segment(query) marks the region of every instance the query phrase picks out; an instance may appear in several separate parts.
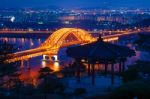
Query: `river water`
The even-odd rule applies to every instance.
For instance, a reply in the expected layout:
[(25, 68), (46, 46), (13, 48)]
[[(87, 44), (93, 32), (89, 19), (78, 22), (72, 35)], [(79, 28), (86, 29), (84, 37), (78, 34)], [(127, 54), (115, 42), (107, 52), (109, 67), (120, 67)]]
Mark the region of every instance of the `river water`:
[[(60, 50), (58, 54), (59, 62), (43, 61), (42, 58), (44, 57), (40, 56), (35, 58), (33, 58), (29, 60), (29, 64), (31, 68), (30, 74), (28, 72), (27, 67), (27, 63), (26, 61), (24, 67), (25, 65), (24, 74), (27, 76), (24, 76), (24, 79), (28, 79), (30, 75), (30, 78), (32, 78), (33, 83), (35, 82), (36, 84), (36, 80), (38, 73), (39, 69), (43, 67), (47, 66), (54, 70), (55, 71), (59, 71), (62, 67), (66, 66), (71, 62), (71, 58), (67, 57), (66, 52), (66, 48), (64, 48)], [(14, 44), (14, 46), (18, 48), (18, 51), (21, 51), (30, 49), (35, 48), (42, 44), (46, 39), (42, 38), (41, 39), (23, 38), (0, 38), (0, 40), (3, 40), (9, 43)], [(95, 92), (91, 90), (94, 90), (90, 83), (91, 83), (91, 78), (84, 77), (80, 84), (77, 84), (75, 78), (70, 78), (67, 83), (70, 88), (84, 87), (91, 92)], [(132, 64), (137, 60), (139, 59), (144, 60), (149, 60), (149, 53), (142, 51), (136, 51), (136, 56), (134, 56), (130, 58), (128, 58), (128, 62), (127, 60), (126, 65), (128, 65)], [(110, 77), (105, 77), (101, 76), (100, 78), (96, 79), (96, 83), (97, 87), (95, 88), (103, 89), (103, 87), (107, 87), (112, 84), (110, 84)], [(117, 44), (130, 47), (130, 48), (135, 49), (135, 46), (133, 46), (133, 41), (135, 40), (131, 39), (133, 38), (129, 39), (125, 37), (119, 40)], [(121, 80), (120, 78), (116, 78), (116, 85), (120, 85), (121, 84)], [(118, 69), (117, 64), (115, 68), (117, 71)]]

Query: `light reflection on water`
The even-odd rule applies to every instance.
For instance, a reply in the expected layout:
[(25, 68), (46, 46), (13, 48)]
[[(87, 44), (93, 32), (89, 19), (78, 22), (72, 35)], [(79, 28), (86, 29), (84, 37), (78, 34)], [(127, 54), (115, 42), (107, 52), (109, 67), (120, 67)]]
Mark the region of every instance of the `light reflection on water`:
[(60, 69), (59, 62), (54, 62), (54, 64), (53, 68), (54, 66), (53, 70), (55, 71), (59, 71)]
[(60, 66), (59, 62), (58, 61), (54, 62), (42, 61), (42, 68), (46, 67), (50, 67), (54, 72), (59, 71), (61, 69)]
[(46, 65), (46, 61), (42, 61), (42, 68), (45, 68), (47, 64)]

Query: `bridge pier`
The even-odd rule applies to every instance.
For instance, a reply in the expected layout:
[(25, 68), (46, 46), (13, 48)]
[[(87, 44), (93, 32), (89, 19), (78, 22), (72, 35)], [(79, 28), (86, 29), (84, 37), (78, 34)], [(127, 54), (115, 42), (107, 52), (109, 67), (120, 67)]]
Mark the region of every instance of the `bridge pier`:
[(46, 61), (46, 56), (48, 55), (43, 55), (43, 61)]
[(52, 61), (57, 62), (58, 62), (58, 55), (55, 55), (53, 56), (54, 60)]
[(24, 60), (21, 60), (20, 69), (21, 74), (23, 74), (25, 70), (25, 67)]
[[(58, 55), (51, 56), (49, 55), (43, 55), (43, 61), (47, 61), (47, 60), (56, 62), (60, 61), (58, 59)], [(48, 60), (47, 58), (48, 56)]]

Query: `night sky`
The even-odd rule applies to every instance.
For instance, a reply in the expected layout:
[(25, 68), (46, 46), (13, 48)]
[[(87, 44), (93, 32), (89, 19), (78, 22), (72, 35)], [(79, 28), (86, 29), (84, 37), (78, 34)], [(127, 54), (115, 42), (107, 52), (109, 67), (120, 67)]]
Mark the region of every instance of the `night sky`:
[(142, 7), (145, 8), (150, 8), (150, 0), (0, 0), (0, 7), (3, 8), (21, 7), (38, 7), (55, 6), (64, 7), (68, 8), (75, 7), (103, 7), (110, 6), (115, 8), (116, 7), (127, 7), (142, 8)]

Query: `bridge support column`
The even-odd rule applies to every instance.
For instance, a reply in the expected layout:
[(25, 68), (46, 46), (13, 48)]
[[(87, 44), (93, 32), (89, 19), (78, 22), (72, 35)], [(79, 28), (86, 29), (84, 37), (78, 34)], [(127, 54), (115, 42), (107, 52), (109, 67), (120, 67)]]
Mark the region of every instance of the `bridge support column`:
[(52, 56), (54, 57), (54, 62), (58, 62), (58, 56), (56, 55)]
[(43, 55), (43, 61), (46, 61), (46, 55)]
[(21, 60), (21, 67), (20, 65), (21, 70), (24, 69), (24, 60)]

